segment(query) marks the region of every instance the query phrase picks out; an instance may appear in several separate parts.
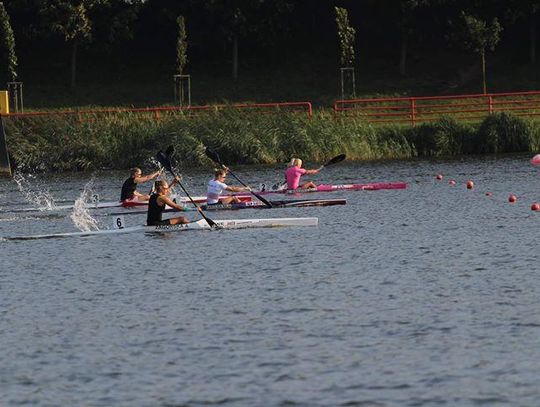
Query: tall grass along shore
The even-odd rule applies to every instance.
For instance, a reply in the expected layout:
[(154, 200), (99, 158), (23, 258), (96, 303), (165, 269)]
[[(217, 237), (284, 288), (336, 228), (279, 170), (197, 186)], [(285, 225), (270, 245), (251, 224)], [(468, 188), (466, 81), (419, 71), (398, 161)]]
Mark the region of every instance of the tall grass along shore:
[(427, 156), (449, 156), (467, 154), (537, 151), (540, 146), (540, 122), (533, 119), (525, 119), (505, 113), (492, 114), (479, 123), (463, 123), (444, 117), (436, 121), (412, 127), (408, 125), (373, 125), (355, 117), (337, 118), (329, 111), (319, 111), (311, 118), (292, 113), (262, 115), (231, 110), (192, 116), (177, 114), (164, 115), (158, 120), (153, 117), (131, 113), (113, 114), (97, 114), (81, 118), (76, 116), (46, 116), (12, 117), (5, 120), (9, 151), (13, 163), (20, 171), (66, 171), (126, 168), (144, 163), (159, 150), (171, 144), (175, 146), (177, 160), (186, 166), (197, 166), (209, 164), (204, 152), (204, 146), (210, 146), (218, 151), (225, 162), (232, 164), (268, 164), (286, 162), (293, 156), (299, 156), (308, 161), (322, 161), (340, 153), (346, 153), (351, 160), (400, 159)]

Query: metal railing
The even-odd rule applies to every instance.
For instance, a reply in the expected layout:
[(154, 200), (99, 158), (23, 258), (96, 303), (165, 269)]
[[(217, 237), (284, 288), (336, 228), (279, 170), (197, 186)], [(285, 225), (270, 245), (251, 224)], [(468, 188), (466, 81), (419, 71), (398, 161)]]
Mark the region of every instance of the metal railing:
[(135, 108), (120, 108), (96, 109), (74, 110), (40, 111), (21, 113), (11, 113), (3, 117), (14, 117), (65, 116), (77, 116), (83, 122), (86, 116), (105, 114), (120, 114), (124, 113), (143, 114), (148, 114), (152, 115), (154, 119), (159, 120), (162, 114), (171, 113), (179, 113), (188, 116), (204, 113), (212, 113), (230, 110), (247, 111), (259, 114), (268, 114), (286, 112), (290, 112), (306, 114), (308, 117), (312, 117), (313, 111), (311, 102), (283, 102), (279, 103), (230, 104), (216, 105), (190, 106), (183, 107), (175, 106)]
[(385, 98), (374, 98), (343, 100), (339, 100), (334, 103), (333, 109), (335, 115), (352, 115), (361, 117), (371, 123), (409, 123), (413, 126), (418, 123), (436, 120), (444, 116), (452, 117), (457, 120), (468, 121), (476, 121), (496, 112), (508, 112), (518, 116), (540, 116), (540, 91), (503, 93), (444, 96)]

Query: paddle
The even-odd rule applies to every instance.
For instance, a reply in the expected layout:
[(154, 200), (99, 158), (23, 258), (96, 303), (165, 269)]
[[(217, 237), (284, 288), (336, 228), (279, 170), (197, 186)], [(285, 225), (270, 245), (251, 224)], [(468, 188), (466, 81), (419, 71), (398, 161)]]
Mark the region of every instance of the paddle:
[[(169, 146), (166, 151), (168, 154), (159, 151), (156, 158), (161, 165), (170, 172), (172, 176), (176, 178), (176, 175), (172, 167), (170, 157), (174, 151), (174, 146)], [(212, 220), (206, 216), (202, 210), (196, 203), (184, 187), (181, 182), (177, 181), (178, 184), (186, 195), (197, 209), (201, 215), (208, 224), (209, 226), (215, 228), (219, 226)]]
[(331, 165), (338, 163), (344, 160), (345, 160), (346, 156), (345, 154), (341, 154), (337, 156), (336, 156), (331, 159), (326, 163), (320, 167), (320, 170)]
[[(208, 147), (206, 147), (205, 152), (208, 157), (213, 161), (220, 165), (223, 168), (227, 167), (221, 162), (221, 161), (219, 156), (217, 152), (214, 151)], [(261, 196), (253, 191), (249, 190), (253, 195), (267, 206), (272, 209), (272, 204)], [(240, 180), (229, 168), (228, 171), (237, 181), (243, 185), (243, 186), (248, 187), (245, 183)]]

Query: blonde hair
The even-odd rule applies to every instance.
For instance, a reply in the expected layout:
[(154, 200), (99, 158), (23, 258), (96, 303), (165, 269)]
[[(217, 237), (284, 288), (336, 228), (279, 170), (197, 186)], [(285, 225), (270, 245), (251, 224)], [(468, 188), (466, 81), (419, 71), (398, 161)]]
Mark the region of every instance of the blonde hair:
[(296, 166), (301, 167), (303, 162), (300, 158), (294, 158), (291, 160), (292, 166)]

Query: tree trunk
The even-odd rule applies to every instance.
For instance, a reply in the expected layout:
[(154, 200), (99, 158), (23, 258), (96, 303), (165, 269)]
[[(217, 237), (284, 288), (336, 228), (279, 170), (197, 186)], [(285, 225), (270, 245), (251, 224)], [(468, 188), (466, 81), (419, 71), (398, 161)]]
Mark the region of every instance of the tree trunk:
[(233, 35), (232, 62), (232, 76), (234, 81), (236, 82), (238, 78), (238, 39), (237, 35)]
[(78, 44), (77, 40), (74, 40), (72, 47), (71, 64), (71, 87), (73, 90), (76, 86), (76, 77), (77, 57), (77, 52)]
[(535, 20), (536, 14), (533, 9), (531, 12), (529, 28), (530, 42), (530, 63), (535, 65), (536, 61), (536, 24)]
[(483, 85), (483, 94), (487, 94), (486, 77), (486, 68), (485, 57), (485, 53), (483, 50), (481, 53), (482, 75)]
[(400, 62), (399, 69), (400, 75), (405, 76), (406, 74), (407, 49), (408, 45), (407, 39), (407, 34), (404, 33), (402, 37), (401, 46), (400, 58)]

